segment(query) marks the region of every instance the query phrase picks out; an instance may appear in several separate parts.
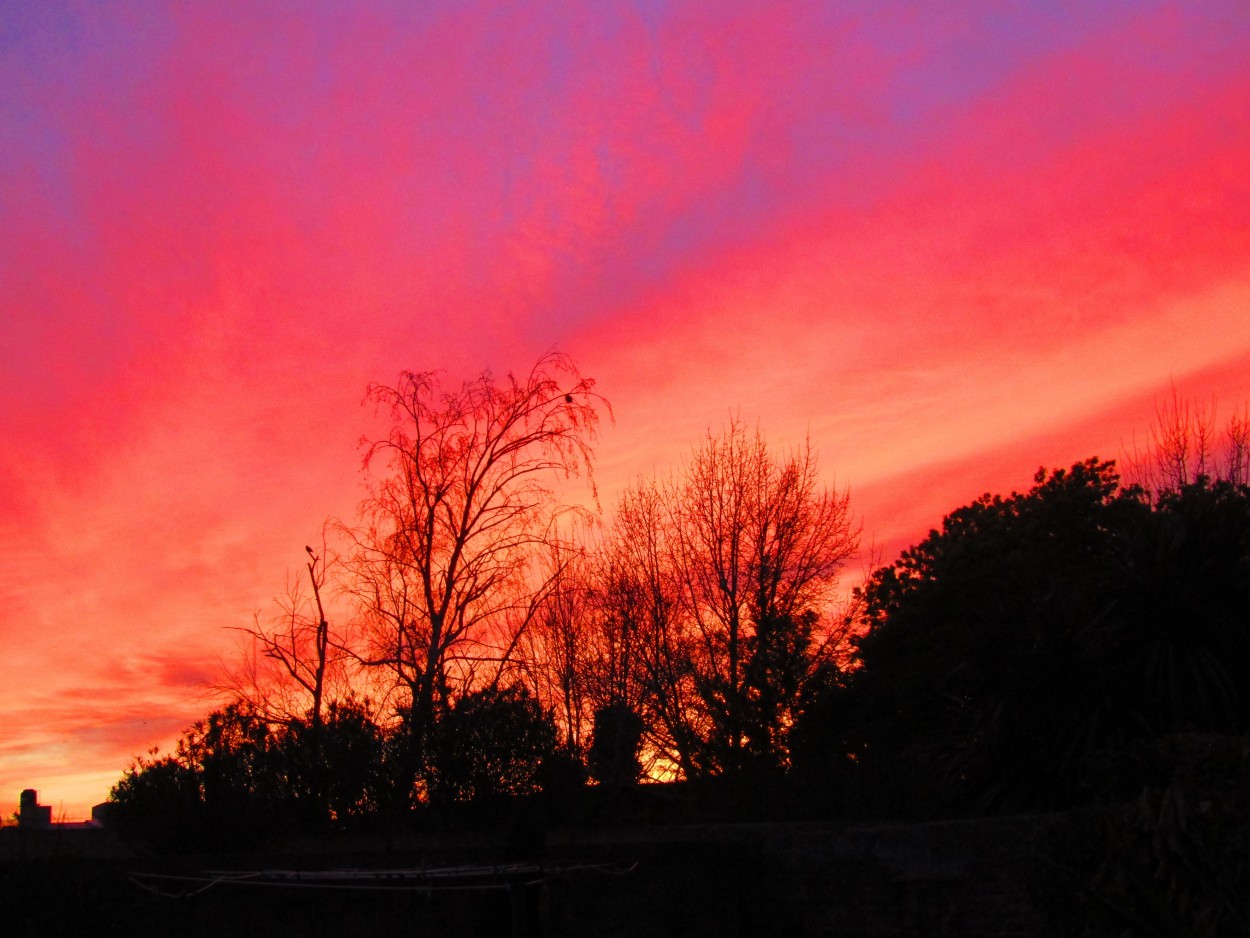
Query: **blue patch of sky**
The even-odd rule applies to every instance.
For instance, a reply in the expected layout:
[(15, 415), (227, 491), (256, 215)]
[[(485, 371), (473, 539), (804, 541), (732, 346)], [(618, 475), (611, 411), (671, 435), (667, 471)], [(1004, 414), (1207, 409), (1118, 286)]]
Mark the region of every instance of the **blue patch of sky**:
[[(883, 84), (864, 90), (866, 121), (818, 111), (806, 114), (785, 129), (798, 174), (823, 166), (833, 172), (850, 154), (873, 150), (905, 166), (912, 155), (923, 153), (934, 136), (944, 134), (959, 115), (996, 93), (1003, 83), (1033, 62), (1077, 46), (1118, 21), (1150, 12), (1140, 0), (1070, 5), (1037, 0), (974, 9), (935, 5), (913, 8), (913, 16), (894, 18), (880, 14), (880, 7), (869, 3), (860, 17), (838, 4), (836, 23), (830, 13), (824, 27), (831, 32), (848, 22), (855, 24), (856, 40), (882, 63)], [(890, 179), (881, 176), (875, 185), (859, 185), (847, 189), (848, 206), (869, 208)], [(832, 68), (828, 76), (810, 75), (806, 81), (838, 80)]]
[(627, 6), (641, 20), (644, 25), (653, 35), (657, 35), (667, 20), (671, 18), (671, 13), (674, 8), (682, 5), (671, 0), (629, 0)]
[[(85, 262), (98, 248), (98, 235), (83, 213), (84, 186), (93, 182), (82, 178), (79, 148), (122, 150), (112, 169), (119, 174), (136, 171), (124, 158), (158, 142), (157, 131), (140, 109), (118, 108), (126, 124), (107, 128), (110, 140), (83, 137), (84, 110), (91, 126), (100, 126), (93, 108), (114, 104), (107, 96), (122, 88), (141, 88), (143, 71), (162, 52), (167, 38), (158, 10), (141, 9), (136, 17), (130, 7), (4, 3), (0, 17), (0, 72), (18, 83), (23, 93), (0, 95), (0, 172), (20, 173), (31, 187), (20, 206), (0, 204), (0, 224), (11, 232), (37, 231), (57, 245), (68, 274), (80, 278), (93, 267)], [(22, 379), (39, 379), (47, 355), (63, 360), (77, 358), (92, 371), (117, 365), (128, 352), (120, 338), (127, 313), (110, 300), (107, 283), (76, 283), (91, 308), (59, 309), (50, 295), (42, 307), (16, 311), (24, 320), (20, 330), (11, 330), (2, 353), (7, 374), (28, 391), (47, 383)], [(0, 256), (0, 280), (14, 285), (25, 273), (12, 267), (13, 259)], [(39, 217), (15, 217), (34, 209)], [(52, 395), (57, 390), (49, 385), (41, 394)]]
[[(938, 4), (925, 9), (925, 21), (910, 24), (909, 31), (943, 36), (943, 40), (911, 68), (899, 71), (891, 91), (892, 115), (900, 125), (923, 121), (927, 115), (982, 98), (1027, 63), (1080, 45), (1118, 22), (1143, 17), (1162, 4), (1131, 0), (1110, 0), (1098, 3), (1056, 3), (1050, 0), (990, 5), (975, 14)], [(888, 19), (874, 25), (877, 41), (888, 47), (906, 39), (893, 33)]]
[[(564, 295), (557, 300), (567, 317), (583, 316), (604, 288), (635, 294), (667, 279), (675, 268), (710, 245), (766, 240), (773, 220), (803, 211), (810, 193), (803, 182), (847, 172), (852, 174), (840, 188), (841, 204), (852, 210), (870, 208), (894, 183), (889, 174), (874, 171), (892, 160), (905, 167), (961, 112), (995, 93), (1005, 80), (1034, 61), (1076, 46), (1125, 19), (1150, 13), (1140, 0), (1061, 6), (1037, 0), (953, 13), (941, 5), (911, 7), (908, 17), (891, 18), (878, 3), (820, 4), (804, 8), (801, 37), (811, 45), (795, 57), (795, 72), (776, 84), (784, 123), (765, 121), (761, 134), (781, 135), (782, 139), (761, 136), (746, 154), (735, 180), (716, 191), (705, 191), (678, 216), (663, 214), (668, 206), (643, 204), (637, 223), (620, 233), (622, 248), (605, 247), (592, 270), (566, 271)], [(881, 85), (855, 88), (865, 99), (841, 109), (837, 94), (812, 93), (839, 83), (839, 56), (845, 43), (867, 56), (866, 65), (885, 78)], [(673, 5), (661, 2), (635, 2), (633, 6), (655, 36), (662, 32)], [(675, 116), (696, 129), (702, 113), (698, 100), (669, 101)], [(610, 179), (616, 160), (604, 141), (600, 168)], [(821, 41), (829, 43), (828, 57), (811, 54)], [(627, 303), (629, 297), (618, 292), (610, 300)], [(697, 51), (687, 65), (698, 69)]]
[[(123, 89), (142, 89), (144, 72), (161, 53), (168, 38), (158, 15), (144, 15), (142, 31), (136, 30), (137, 19), (107, 15), (93, 5), (66, 8), (40, 4), (7, 4), (0, 44), (6, 67), (20, 73), (27, 95), (0, 95), (0, 163), (17, 160), (37, 173), (40, 205), (47, 213), (42, 223), (55, 226), (59, 235), (71, 243), (84, 237), (77, 199), (79, 195), (75, 147), (100, 148), (111, 141), (81, 138), (80, 110), (115, 104), (106, 97)], [(114, 116), (124, 116), (125, 126), (111, 127), (112, 144), (128, 153), (143, 152), (160, 144), (161, 133), (141, 107), (118, 107)], [(25, 13), (15, 18), (11, 11), (21, 8)]]
[[(719, 194), (719, 204), (701, 204), (695, 214), (673, 229), (671, 246), (716, 235), (737, 218), (740, 229), (806, 197), (803, 180), (834, 178), (838, 173), (856, 173), (840, 189), (842, 204), (851, 209), (868, 209), (894, 184), (888, 173), (866, 171), (892, 164), (902, 168), (923, 155), (935, 136), (945, 133), (960, 113), (992, 95), (1009, 77), (1034, 61), (1076, 46), (1120, 20), (1148, 12), (1139, 1), (1058, 7), (1045, 1), (989, 7), (978, 15), (953, 13), (941, 5), (926, 6), (905, 20), (881, 15), (879, 4), (866, 4), (861, 17), (854, 8), (839, 4), (824, 8), (804, 30), (813, 37), (830, 36), (828, 55), (824, 60), (808, 51), (795, 59), (798, 71), (778, 93), (796, 98), (792, 107), (781, 101), (786, 121), (766, 125), (771, 138), (757, 140), (757, 152), (744, 160), (737, 182)], [(834, 88), (843, 79), (838, 70), (842, 42), (868, 56), (867, 66), (884, 78), (881, 84), (854, 88), (861, 99), (844, 108), (836, 92), (822, 99), (819, 89)], [(880, 154), (865, 166), (863, 154)]]

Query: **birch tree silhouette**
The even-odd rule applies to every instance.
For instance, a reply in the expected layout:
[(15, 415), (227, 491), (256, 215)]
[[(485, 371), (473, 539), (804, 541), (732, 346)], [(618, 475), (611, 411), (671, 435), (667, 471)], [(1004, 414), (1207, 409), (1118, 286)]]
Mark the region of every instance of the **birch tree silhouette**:
[(437, 372), (404, 372), (395, 386), (372, 385), (366, 398), (390, 417), (392, 426), (386, 437), (366, 442), (364, 465), (371, 479), (356, 525), (346, 527), (348, 588), (358, 601), (360, 627), (368, 645), (360, 659), (366, 667), (386, 669), (401, 697), (410, 775), (415, 784), (425, 738), (454, 695), (498, 685), (555, 577), (536, 562), (557, 537), (557, 521), (570, 512), (587, 511), (558, 499), (556, 487), (569, 478), (584, 478), (594, 498), (592, 444), (599, 421), (599, 409), (610, 407), (567, 356), (549, 352), (521, 379), (511, 374), (499, 382), (489, 371), (453, 391), (442, 390)]

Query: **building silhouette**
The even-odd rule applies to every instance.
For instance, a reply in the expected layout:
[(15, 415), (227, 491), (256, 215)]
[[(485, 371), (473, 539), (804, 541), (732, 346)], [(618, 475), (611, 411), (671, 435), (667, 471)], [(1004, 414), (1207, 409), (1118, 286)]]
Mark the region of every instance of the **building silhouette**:
[(26, 789), (21, 792), (19, 804), (18, 819), (18, 826), (25, 829), (45, 829), (52, 826), (52, 809), (50, 805), (39, 805), (38, 800), (38, 793), (33, 789)]

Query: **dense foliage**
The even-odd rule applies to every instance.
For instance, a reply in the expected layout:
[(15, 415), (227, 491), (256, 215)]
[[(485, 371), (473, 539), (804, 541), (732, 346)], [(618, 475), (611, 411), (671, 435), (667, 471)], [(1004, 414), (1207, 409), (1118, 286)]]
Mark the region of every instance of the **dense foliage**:
[(111, 794), (120, 828), (161, 846), (209, 848), (258, 844), (286, 831), (322, 828), (327, 820), (342, 823), (370, 815), (378, 807), (386, 770), (384, 734), (370, 716), (367, 702), (348, 699), (331, 703), (319, 728), (309, 719), (274, 723), (238, 704), (231, 704), (194, 723), (182, 736), (173, 752), (160, 757), (155, 751), (134, 761)]
[(1005, 498), (986, 496), (946, 517), (941, 529), (873, 575), (863, 590), (865, 635), (858, 642), (862, 670), (854, 682), (863, 712), (859, 741), (864, 757), (922, 777), (926, 789), (975, 808), (1022, 808), (1072, 804), (1130, 790), (1142, 777), (1134, 758), (1146, 741), (1182, 731), (1246, 732), (1250, 720), (1250, 488), (1203, 478), (1151, 500), (1141, 489), (1121, 487), (1113, 464), (1090, 459), (1065, 471), (1039, 472), (1032, 490)]
[(514, 687), (503, 690), (489, 688), (469, 694), (458, 700), (435, 726), (428, 749), (425, 776), (430, 803), (436, 804), (480, 802), (488, 798), (533, 795), (540, 791), (544, 764), (550, 764), (558, 755), (557, 730), (549, 714), (545, 713), (524, 687)]

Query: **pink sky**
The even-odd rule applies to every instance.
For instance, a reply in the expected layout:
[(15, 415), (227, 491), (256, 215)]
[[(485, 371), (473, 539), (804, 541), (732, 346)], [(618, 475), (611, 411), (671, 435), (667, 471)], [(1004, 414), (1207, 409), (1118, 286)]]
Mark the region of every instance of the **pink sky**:
[(526, 367), (552, 346), (572, 355), (615, 407), (597, 450), (605, 505), (632, 479), (681, 461), (701, 432), (739, 413), (781, 447), (810, 435), (830, 480), (849, 485), (867, 535), (889, 558), (980, 492), (1026, 487), (1036, 467), (1118, 455), (1170, 386), (1230, 408), (1250, 398), (1250, 18), (1240, 0), (1194, 4), (1037, 2), (940, 4), (924, 10), (852, 3), (359, 4), (349, 16), (339, 4), (7, 4), (0, 12), (0, 431), (0, 639), (0, 810), (8, 816), (26, 786), (71, 819), (103, 800), (134, 754), (171, 740), (211, 705), (201, 686), (234, 651), (233, 632), (269, 605), (328, 515), (350, 517), (358, 497), (364, 385), (408, 369), (444, 368), (452, 380)]

